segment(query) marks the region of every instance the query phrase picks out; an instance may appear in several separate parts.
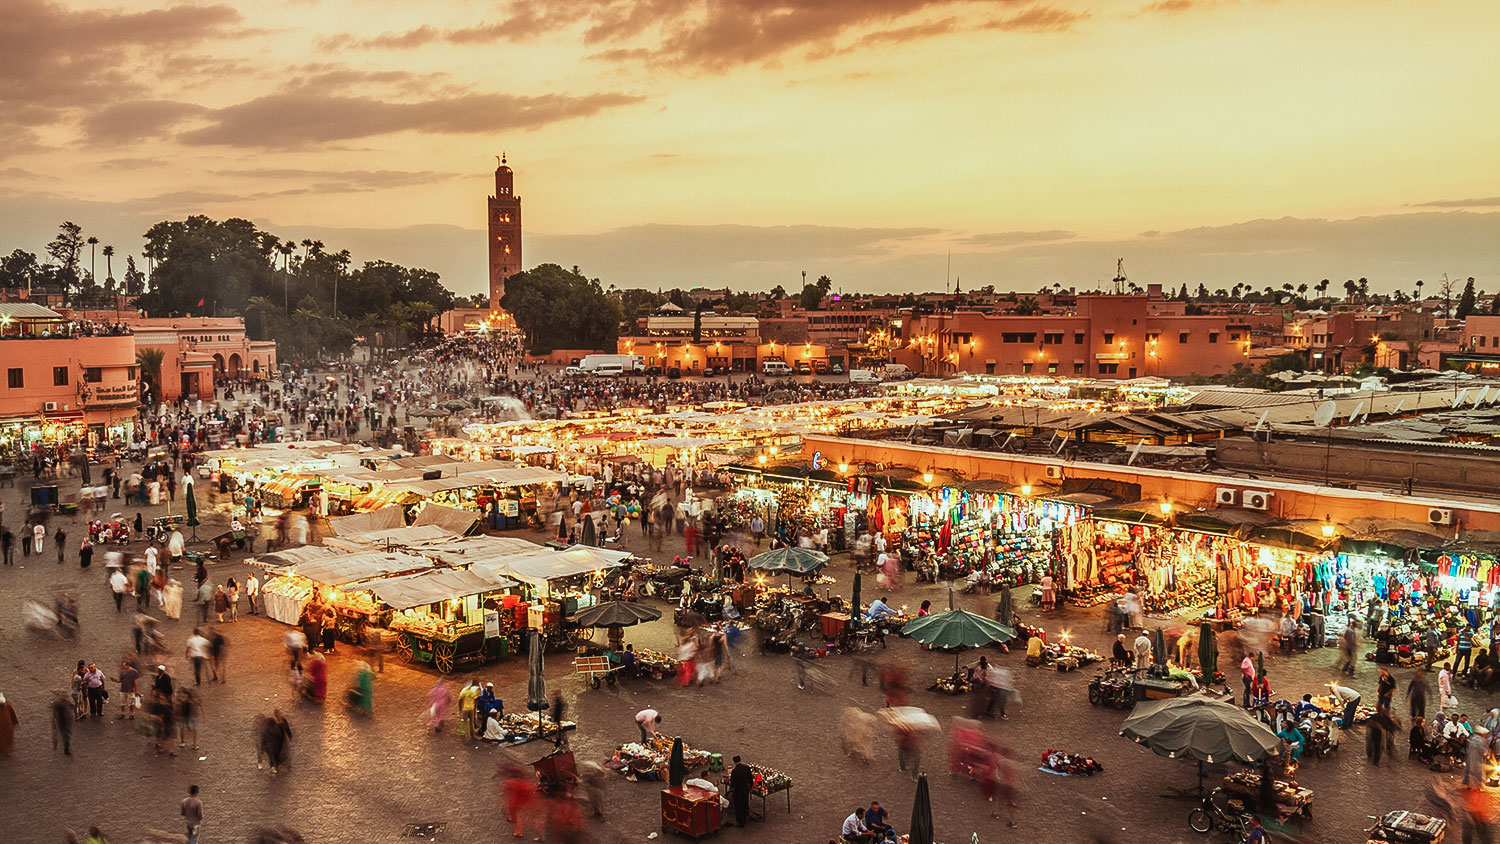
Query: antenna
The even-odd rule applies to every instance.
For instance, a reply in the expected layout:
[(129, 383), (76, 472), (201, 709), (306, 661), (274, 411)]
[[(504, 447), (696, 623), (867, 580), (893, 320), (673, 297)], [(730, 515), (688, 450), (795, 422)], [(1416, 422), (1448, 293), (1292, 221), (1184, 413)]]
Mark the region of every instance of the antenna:
[(1124, 292), (1127, 279), (1123, 267), (1123, 258), (1117, 258), (1117, 271), (1116, 276), (1113, 280), (1114, 284), (1114, 294), (1121, 294)]

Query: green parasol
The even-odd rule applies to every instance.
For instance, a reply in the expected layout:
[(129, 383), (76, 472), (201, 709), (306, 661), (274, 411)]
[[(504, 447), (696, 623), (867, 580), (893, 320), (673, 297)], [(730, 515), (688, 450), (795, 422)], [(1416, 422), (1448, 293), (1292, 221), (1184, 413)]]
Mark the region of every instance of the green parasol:
[(748, 563), (751, 568), (774, 573), (803, 576), (815, 573), (828, 563), (829, 559), (827, 555), (815, 550), (788, 546), (768, 551), (751, 558)]
[[(958, 649), (979, 647), (993, 643), (1005, 643), (1015, 638), (1016, 633), (1014, 629), (974, 613), (954, 609), (911, 620), (902, 629), (903, 634), (922, 644), (947, 649)], [(958, 656), (955, 654), (955, 674), (958, 670)]]
[(1218, 652), (1215, 633), (1211, 624), (1204, 621), (1200, 626), (1199, 653), (1200, 672), (1207, 682), (1211, 682), (1217, 671), (1217, 664)]

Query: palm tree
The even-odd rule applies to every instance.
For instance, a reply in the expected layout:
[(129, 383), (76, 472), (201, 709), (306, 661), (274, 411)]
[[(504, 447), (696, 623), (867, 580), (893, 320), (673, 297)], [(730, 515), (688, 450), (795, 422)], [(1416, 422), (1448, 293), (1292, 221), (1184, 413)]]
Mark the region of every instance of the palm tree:
[(304, 249), (304, 261), (311, 253), (313, 242), (310, 238), (305, 238), (299, 243)]
[(1296, 289), (1299, 298), (1304, 299), (1309, 288), (1308, 284), (1304, 282), (1299, 284)]
[(153, 398), (159, 401), (162, 395), (161, 390), (161, 371), (164, 360), (163, 352), (158, 348), (145, 347), (137, 351), (136, 362), (140, 369), (141, 380), (148, 388), (148, 394)]
[(106, 257), (107, 267), (107, 287), (112, 293), (115, 287), (115, 281), (112, 274), (112, 258), (115, 253), (115, 248), (111, 245), (105, 245), (101, 253)]
[(1330, 280), (1325, 278), (1318, 283), (1315, 287), (1319, 294), (1320, 298), (1325, 297), (1330, 284)]
[(1415, 298), (1419, 300), (1421, 299), (1421, 292), (1424, 285), (1424, 280), (1419, 279), (1415, 282), (1416, 292)]
[(91, 236), (86, 239), (86, 243), (90, 246), (91, 257), (90, 280), (90, 284), (96, 284), (95, 261), (95, 246), (100, 242), (97, 237)]

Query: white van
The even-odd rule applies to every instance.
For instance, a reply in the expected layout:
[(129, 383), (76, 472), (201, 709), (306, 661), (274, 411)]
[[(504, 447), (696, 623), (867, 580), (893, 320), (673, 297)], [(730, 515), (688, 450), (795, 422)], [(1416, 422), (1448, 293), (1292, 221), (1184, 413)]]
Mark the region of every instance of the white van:
[(785, 361), (778, 359), (763, 361), (762, 371), (766, 376), (789, 376), (793, 374), (793, 370)]
[(624, 370), (620, 364), (603, 364), (595, 367), (589, 374), (598, 377), (611, 377), (623, 375)]
[(866, 369), (851, 369), (849, 372), (849, 382), (853, 384), (872, 384), (880, 382), (880, 378), (874, 371)]
[(899, 380), (911, 377), (913, 373), (906, 365), (893, 363), (885, 365), (883, 374), (886, 379)]

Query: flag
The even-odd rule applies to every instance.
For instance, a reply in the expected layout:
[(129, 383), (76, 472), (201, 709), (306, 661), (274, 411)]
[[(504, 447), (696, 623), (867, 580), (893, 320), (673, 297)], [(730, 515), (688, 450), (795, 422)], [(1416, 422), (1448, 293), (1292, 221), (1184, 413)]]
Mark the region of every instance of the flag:
[(200, 299), (198, 303), (197, 304), (198, 307), (203, 307), (205, 303), (205, 299)]

